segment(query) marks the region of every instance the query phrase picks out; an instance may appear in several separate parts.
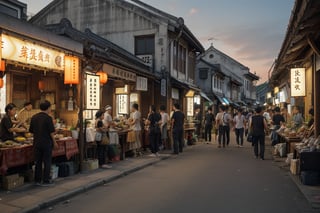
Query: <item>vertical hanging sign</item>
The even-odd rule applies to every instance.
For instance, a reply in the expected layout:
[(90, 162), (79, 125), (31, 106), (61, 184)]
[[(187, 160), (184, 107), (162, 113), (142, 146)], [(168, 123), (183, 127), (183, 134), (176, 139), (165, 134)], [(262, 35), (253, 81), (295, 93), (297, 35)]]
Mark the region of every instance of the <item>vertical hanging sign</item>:
[(77, 57), (69, 56), (65, 56), (65, 60), (64, 79), (64, 84), (70, 84), (70, 85), (74, 84), (78, 84), (79, 82), (79, 58)]
[(291, 96), (293, 97), (297, 97), (306, 96), (306, 89), (305, 68), (292, 68), (291, 71)]
[(91, 110), (96, 110), (100, 109), (100, 87), (99, 76), (95, 75), (89, 75), (88, 73), (86, 83), (86, 109)]

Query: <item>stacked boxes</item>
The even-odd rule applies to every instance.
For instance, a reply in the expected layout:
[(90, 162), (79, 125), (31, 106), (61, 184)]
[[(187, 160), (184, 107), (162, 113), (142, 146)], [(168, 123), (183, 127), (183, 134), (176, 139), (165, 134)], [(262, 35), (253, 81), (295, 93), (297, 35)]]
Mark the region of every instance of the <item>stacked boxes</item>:
[(2, 185), (3, 189), (7, 190), (11, 190), (19, 187), (23, 185), (24, 183), (24, 177), (20, 177), (19, 174), (13, 174), (15, 175), (4, 176), (2, 180)]

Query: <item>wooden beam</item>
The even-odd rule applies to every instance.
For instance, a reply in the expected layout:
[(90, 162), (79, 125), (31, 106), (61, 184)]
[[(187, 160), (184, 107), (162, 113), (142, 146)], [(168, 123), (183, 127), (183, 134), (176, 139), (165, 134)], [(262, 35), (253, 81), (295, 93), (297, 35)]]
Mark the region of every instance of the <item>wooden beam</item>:
[(319, 56), (320, 56), (320, 50), (318, 46), (317, 45), (314, 40), (309, 37), (307, 39), (308, 43), (311, 47), (314, 52)]

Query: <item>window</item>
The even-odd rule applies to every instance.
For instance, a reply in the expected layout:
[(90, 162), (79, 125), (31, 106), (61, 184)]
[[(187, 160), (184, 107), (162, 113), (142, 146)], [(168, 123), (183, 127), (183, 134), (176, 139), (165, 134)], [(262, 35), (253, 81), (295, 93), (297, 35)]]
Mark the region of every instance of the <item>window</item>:
[(186, 74), (186, 48), (184, 48), (184, 47), (180, 45), (180, 52), (181, 50), (180, 55), (180, 62), (181, 66), (180, 64), (180, 70), (178, 70), (182, 73)]
[(150, 35), (146, 36), (141, 36), (135, 37), (135, 55), (154, 55), (155, 49), (155, 42), (154, 35)]
[[(187, 70), (187, 49), (181, 45), (176, 41), (173, 41), (172, 55), (173, 55), (172, 60), (173, 69), (184, 74), (186, 74)], [(194, 73), (194, 70), (193, 71)], [(194, 75), (193, 76), (194, 78)]]
[(221, 77), (214, 75), (212, 78), (212, 89), (215, 93), (215, 91), (217, 92), (221, 92), (222, 94), (223, 80)]
[(208, 78), (208, 69), (207, 68), (205, 69), (201, 68), (203, 69), (199, 69), (199, 79), (203, 79), (204, 80)]

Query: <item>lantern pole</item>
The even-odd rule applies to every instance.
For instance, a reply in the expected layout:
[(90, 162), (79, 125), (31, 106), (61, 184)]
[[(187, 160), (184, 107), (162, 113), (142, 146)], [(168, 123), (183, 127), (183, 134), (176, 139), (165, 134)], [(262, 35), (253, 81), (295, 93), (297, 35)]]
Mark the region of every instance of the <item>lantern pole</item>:
[[(84, 123), (83, 119), (84, 101), (84, 89), (83, 89), (85, 85), (84, 84), (84, 75), (85, 71), (84, 68), (83, 68), (80, 70), (79, 79), (80, 77), (79, 89), (80, 96), (79, 111), (78, 117), (79, 119), (79, 147), (80, 153), (79, 151), (80, 157), (80, 171), (84, 170), (83, 169), (84, 151), (84, 144), (85, 140), (84, 133)], [(81, 65), (80, 67), (83, 67), (82, 64)], [(81, 61), (79, 62), (81, 63), (83, 62)]]

